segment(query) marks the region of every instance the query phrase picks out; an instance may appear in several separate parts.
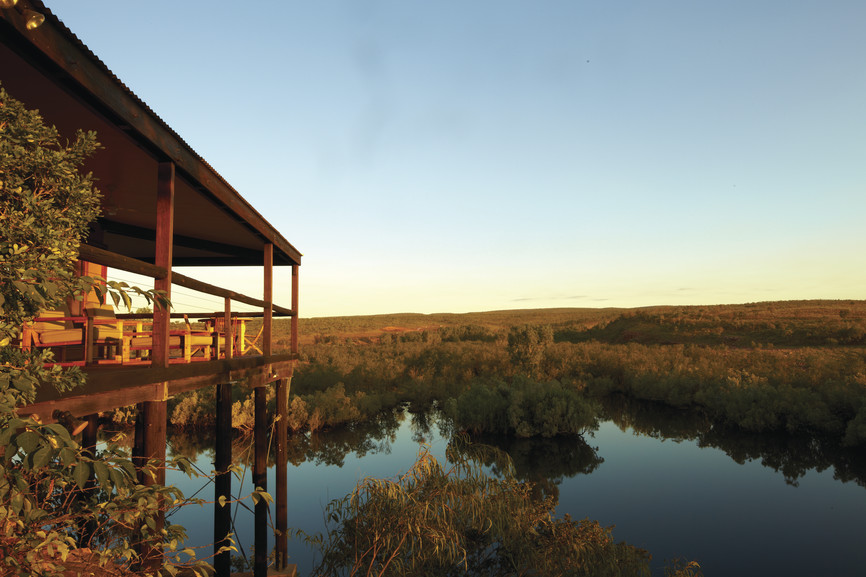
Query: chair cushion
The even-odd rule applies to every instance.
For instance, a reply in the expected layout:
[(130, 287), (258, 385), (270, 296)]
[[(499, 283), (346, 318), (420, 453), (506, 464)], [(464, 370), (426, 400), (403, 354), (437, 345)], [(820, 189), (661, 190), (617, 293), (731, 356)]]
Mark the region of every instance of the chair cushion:
[(63, 311), (51, 310), (39, 312), (41, 313), (36, 317), (44, 320), (33, 322), (33, 328), (36, 332), (41, 333), (44, 331), (55, 331), (74, 328), (71, 321), (58, 320), (56, 321), (46, 319), (67, 317), (70, 316)]
[(100, 341), (107, 339), (112, 339), (121, 340), (124, 333), (115, 326), (107, 325), (95, 325), (92, 327), (94, 340)]
[(208, 335), (191, 335), (189, 336), (184, 336), (184, 338), (189, 340), (191, 346), (209, 346), (213, 344), (213, 337)]
[(46, 330), (39, 333), (39, 342), (44, 345), (67, 343), (82, 344), (82, 329), (61, 329), (59, 330)]
[(90, 306), (86, 309), (88, 315), (93, 317), (96, 320), (116, 320), (116, 318), (113, 306), (109, 304), (102, 305)]
[[(141, 336), (139, 337), (132, 337), (130, 344), (131, 348), (144, 348), (148, 349), (153, 347), (153, 340), (151, 336)], [(169, 347), (179, 347), (181, 344), (181, 338), (178, 336), (170, 336), (169, 341)]]

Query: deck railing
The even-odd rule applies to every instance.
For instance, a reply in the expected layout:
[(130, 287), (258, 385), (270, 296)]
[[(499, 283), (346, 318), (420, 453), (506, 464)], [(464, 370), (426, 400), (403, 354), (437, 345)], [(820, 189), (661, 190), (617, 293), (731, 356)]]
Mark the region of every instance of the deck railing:
[[(292, 307), (286, 308), (273, 304), (273, 245), (264, 245), (264, 297), (259, 299), (206, 283), (152, 264), (84, 244), (80, 251), (80, 259), (154, 279), (154, 287), (170, 294), (172, 284), (224, 299), (224, 309), (210, 314), (173, 312), (156, 306), (152, 314), (117, 314), (118, 323), (151, 323), (150, 358), (146, 361), (132, 359), (132, 350), (122, 353), (121, 362), (110, 364), (89, 363), (84, 365), (87, 381), (84, 390), (61, 395), (55, 391), (42, 391), (34, 404), (23, 409), (49, 423), (57, 410), (95, 422), (95, 414), (136, 403), (138, 409), (134, 456), (142, 464), (151, 459), (165, 460), (167, 414), (166, 401), (170, 396), (186, 391), (216, 385), (215, 503), (231, 497), (231, 403), (233, 382), (243, 381), (254, 389), (254, 451), (253, 484), (267, 491), (267, 433), (271, 428), (266, 419), (267, 386), (275, 382), (277, 403), (274, 427), (276, 452), (275, 527), (277, 567), (286, 567), (288, 543), (287, 520), (287, 425), (289, 388), (294, 365), (298, 357), (298, 265), (292, 265)], [(210, 334), (221, 340), (212, 347), (217, 351), (203, 362), (171, 363), (172, 319), (187, 319), (191, 317), (212, 324)], [(255, 505), (255, 573), (262, 576), (266, 573), (269, 505), (262, 499)], [(261, 344), (256, 343), (257, 354), (238, 355), (241, 351), (235, 330), (245, 319), (262, 318)], [(291, 317), (289, 352), (274, 354), (272, 333), (274, 316)], [(214, 553), (224, 545), (231, 528), (230, 508), (214, 506)], [(230, 553), (224, 552), (214, 557), (216, 575), (230, 575)], [(156, 547), (142, 553), (143, 558), (157, 559), (144, 568), (153, 572), (161, 566), (162, 550)], [(232, 312), (232, 301), (263, 308), (261, 312)], [(95, 444), (96, 427), (92, 427), (91, 438), (82, 440), (84, 445)], [(143, 474), (141, 482), (152, 484), (153, 480)], [(164, 473), (154, 481), (165, 484)], [(129, 336), (129, 349), (135, 338)]]

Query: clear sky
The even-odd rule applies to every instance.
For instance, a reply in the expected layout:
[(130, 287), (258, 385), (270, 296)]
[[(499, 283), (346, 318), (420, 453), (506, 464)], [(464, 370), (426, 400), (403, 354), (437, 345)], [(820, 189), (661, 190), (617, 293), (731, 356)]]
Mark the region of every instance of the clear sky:
[[(764, 300), (866, 297), (866, 3), (861, 0), (584, 0), (202, 1), (45, 0), (50, 9), (135, 92), (305, 255), (301, 269), (301, 316), (418, 312), (460, 312), (517, 308), (739, 303)], [(259, 271), (252, 271), (250, 288), (238, 274), (228, 278), (188, 271), (205, 280), (258, 295)], [(278, 287), (277, 303), (290, 305), (288, 285)]]

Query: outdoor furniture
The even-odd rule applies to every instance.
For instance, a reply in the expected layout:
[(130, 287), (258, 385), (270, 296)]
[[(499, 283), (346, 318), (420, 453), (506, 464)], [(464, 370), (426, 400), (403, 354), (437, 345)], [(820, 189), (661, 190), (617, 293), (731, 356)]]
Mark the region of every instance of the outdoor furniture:
[(78, 360), (71, 360), (75, 356), (69, 349), (73, 347), (84, 347), (83, 330), (81, 326), (75, 327), (75, 320), (81, 321), (81, 317), (72, 317), (67, 311), (57, 310), (42, 311), (34, 321), (24, 326), (22, 337), (22, 348), (27, 349), (32, 347), (51, 348), (61, 364), (84, 364), (83, 358)]
[[(169, 330), (169, 351), (171, 363), (187, 363), (197, 361), (207, 361), (212, 359), (212, 352), (215, 348), (214, 333), (209, 330), (194, 330), (185, 315), (184, 320), (185, 327), (181, 329)], [(124, 333), (123, 340), (122, 358), (124, 363), (150, 362), (151, 352), (153, 348), (153, 341), (152, 330), (143, 330), (145, 322), (137, 321), (134, 331)]]
[(73, 316), (66, 310), (51, 310), (43, 311), (29, 324), (24, 327), (22, 338), (22, 347), (51, 348), (60, 364), (65, 366), (110, 363), (121, 362), (120, 351), (123, 337), (122, 322), (115, 318), (112, 305), (97, 305), (84, 309), (84, 316)]
[[(259, 330), (255, 337), (251, 339), (247, 336), (246, 329), (246, 324), (249, 319), (237, 317), (232, 317), (231, 321), (232, 331), (232, 342), (233, 356), (242, 356), (249, 353), (254, 350), (261, 354), (263, 353), (257, 343), (263, 331), (263, 325)], [(216, 316), (200, 319), (199, 320), (205, 324), (206, 328), (214, 334), (215, 340), (215, 358), (225, 358), (225, 318), (221, 314)]]
[(123, 321), (116, 318), (113, 306), (109, 304), (90, 306), (84, 310), (86, 319), (85, 330), (85, 364), (114, 363), (122, 362), (121, 350), (123, 338)]

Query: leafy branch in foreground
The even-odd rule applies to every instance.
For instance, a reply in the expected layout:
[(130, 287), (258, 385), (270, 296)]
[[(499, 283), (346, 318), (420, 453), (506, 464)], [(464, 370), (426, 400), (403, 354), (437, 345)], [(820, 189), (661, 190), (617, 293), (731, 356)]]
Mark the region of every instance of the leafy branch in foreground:
[[(4, 224), (0, 243), (0, 448), (0, 574), (53, 576), (69, 571), (107, 574), (127, 572), (138, 560), (134, 543), (177, 541), (183, 537), (183, 527), (173, 526), (157, 531), (156, 519), (162, 503), (172, 506), (183, 499), (178, 488), (138, 483), (137, 472), (127, 454), (111, 443), (97, 455), (82, 447), (77, 438), (80, 428), (40, 422), (38, 418), (19, 415), (25, 406), (34, 402), (39, 387), (67, 390), (84, 384), (84, 376), (79, 369), (64, 370), (50, 364), (54, 358), (50, 350), (24, 350), (16, 344), (21, 340), (22, 328), (43, 310), (60, 309), (68, 299), (80, 299), (94, 288), (94, 279), (73, 274), (81, 240), (99, 211), (99, 198), (91, 176), (78, 171), (84, 160), (99, 148), (95, 134), (79, 132), (73, 143), (62, 144), (57, 129), (44, 123), (37, 111), (28, 110), (0, 86), (0, 221)], [(134, 292), (162, 305), (164, 295), (110, 282), (107, 290), (115, 302), (130, 302), (127, 292)]]

